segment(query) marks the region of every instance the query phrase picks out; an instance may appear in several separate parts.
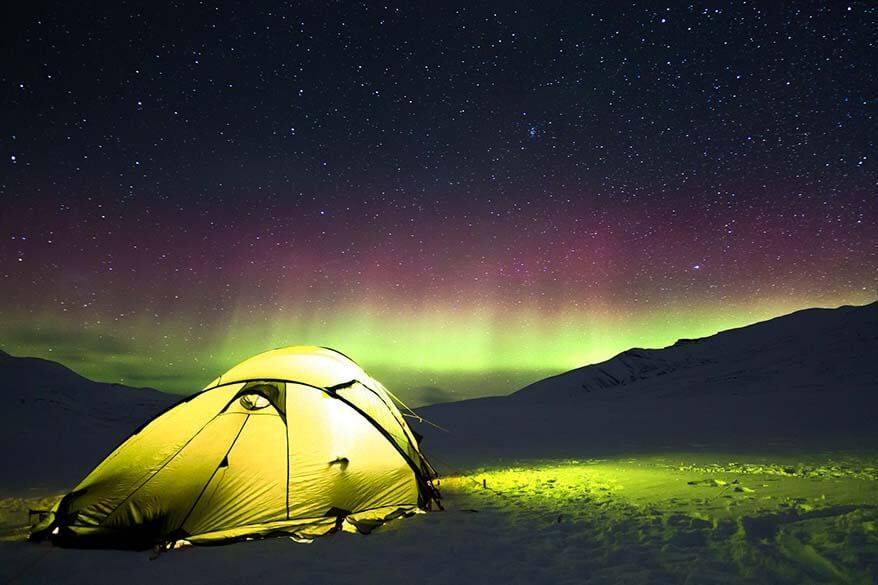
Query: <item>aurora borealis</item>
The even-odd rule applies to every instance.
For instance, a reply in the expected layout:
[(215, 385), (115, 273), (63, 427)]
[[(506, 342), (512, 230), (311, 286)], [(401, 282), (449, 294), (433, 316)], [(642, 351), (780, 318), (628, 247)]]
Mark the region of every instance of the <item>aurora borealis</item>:
[(283, 345), (312, 344), (338, 348), (412, 403), (512, 392), (539, 378), (609, 357), (632, 346), (658, 347), (803, 308), (871, 302), (878, 293), (878, 176), (875, 165), (875, 6), (865, 2), (763, 6), (753, 2), (652, 4), (564, 3), (549, 7), (508, 2), (431, 6), (353, 3), (256, 9), (223, 2), (214, 5), (118, 6), (90, 13), (68, 6), (16, 7), (8, 18), (2, 82), (2, 178), (0, 182), (0, 349), (54, 359), (91, 378), (189, 393), (252, 354)]

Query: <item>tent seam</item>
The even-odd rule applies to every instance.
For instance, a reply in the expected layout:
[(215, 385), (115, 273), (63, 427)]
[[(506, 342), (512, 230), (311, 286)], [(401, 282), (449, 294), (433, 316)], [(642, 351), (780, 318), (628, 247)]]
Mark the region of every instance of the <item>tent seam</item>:
[(145, 480), (133, 490), (100, 521), (96, 526), (102, 526), (104, 522), (124, 504), (128, 501), (141, 489), (173, 460), (184, 449), (212, 422), (222, 414), (219, 413), (206, 422), (203, 426), (172, 455), (168, 457), (162, 465)]
[(185, 524), (194, 510), (203, 495), (220, 468), (222, 467), (222, 461), (225, 461), (239, 438), (251, 415), (247, 414), (239, 430), (219, 464), (205, 483), (201, 491), (195, 499), (192, 505), (176, 530), (182, 530)]
[[(223, 386), (240, 383), (246, 384), (250, 382), (258, 381), (291, 383), (314, 389), (325, 393), (329, 396), (343, 402), (368, 421), (396, 450), (414, 472), (416, 480), (422, 489), (427, 503), (436, 498), (431, 494), (435, 491), (431, 488), (430, 479), (424, 472), (397, 443), (386, 429), (361, 409), (344, 397), (325, 388), (307, 383), (290, 379), (266, 377), (267, 378), (258, 378), (240, 379), (216, 385), (201, 392), (206, 392)], [(413, 445), (409, 439), (409, 444), (413, 446), (415, 451), (423, 458), (418, 445)]]

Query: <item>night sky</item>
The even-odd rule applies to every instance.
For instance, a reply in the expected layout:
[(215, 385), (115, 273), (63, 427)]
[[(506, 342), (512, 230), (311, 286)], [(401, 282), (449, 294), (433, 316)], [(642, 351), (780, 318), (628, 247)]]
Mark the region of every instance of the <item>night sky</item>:
[(413, 404), (512, 391), (542, 377), (606, 358), (631, 346), (658, 347), (803, 308), (868, 303), (878, 295), (878, 183), (875, 145), (878, 99), (876, 3), (846, 2), (566, 3), (298, 3), (267, 9), (260, 3), (69, 3), (4, 9), (0, 181), (0, 347), (13, 354), (47, 356), (93, 378), (184, 393), (195, 391), (239, 360), (282, 345), (313, 344), (337, 347)]

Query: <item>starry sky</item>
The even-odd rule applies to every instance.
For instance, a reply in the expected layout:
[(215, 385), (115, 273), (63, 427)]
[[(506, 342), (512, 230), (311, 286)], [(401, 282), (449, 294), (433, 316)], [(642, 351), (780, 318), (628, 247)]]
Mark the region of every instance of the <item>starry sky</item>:
[(630, 347), (658, 347), (803, 308), (868, 303), (878, 295), (878, 227), (876, 5), (871, 2), (527, 2), (412, 3), (102, 3), (86, 9), (71, 2), (5, 7), (0, 126), (0, 348), (59, 361), (89, 377), (189, 394), (242, 359), (274, 347), (297, 344), (331, 345), (349, 355), (403, 398), (415, 404), (510, 392), (540, 378), (609, 357)]

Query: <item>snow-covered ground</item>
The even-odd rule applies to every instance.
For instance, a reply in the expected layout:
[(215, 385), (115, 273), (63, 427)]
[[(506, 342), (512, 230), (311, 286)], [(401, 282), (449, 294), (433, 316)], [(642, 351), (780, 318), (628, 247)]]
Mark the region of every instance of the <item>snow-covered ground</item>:
[[(420, 423), (425, 451), (442, 473), (446, 510), (392, 523), (366, 537), (341, 533), (306, 545), (280, 539), (171, 551), (152, 560), (149, 552), (62, 549), (25, 542), (28, 508), (45, 508), (71, 486), (67, 475), (53, 487), (45, 479), (68, 449), (54, 449), (55, 427), (44, 428), (45, 442), (21, 447), (27, 457), (38, 457), (42, 466), (17, 473), (7, 468), (2, 476), (16, 479), (0, 489), (0, 583), (342, 583), (579, 583), (875, 583), (878, 578), (878, 455), (874, 422), (878, 389), (878, 304), (830, 311), (808, 311), (663, 350), (633, 350), (612, 360), (545, 380), (512, 396), (432, 406), (420, 411), (448, 433)], [(92, 459), (100, 454), (84, 418), (69, 439), (84, 446)], [(129, 409), (128, 417), (144, 416), (158, 405), (140, 395), (141, 407)], [(25, 405), (15, 412), (25, 421), (37, 418)], [(63, 403), (72, 418), (92, 416)], [(88, 397), (78, 394), (76, 408), (87, 406)], [(6, 428), (20, 435), (26, 423)]]
[(341, 533), (305, 545), (282, 539), (171, 551), (151, 560), (151, 553), (62, 549), (15, 540), (0, 543), (0, 581), (20, 583), (283, 583), (332, 584), (353, 580), (363, 583), (520, 583), (524, 584), (589, 583), (623, 584), (686, 583), (874, 583), (878, 558), (878, 469), (875, 458), (847, 455), (803, 455), (793, 458), (679, 453), (600, 460), (529, 462), (449, 477), (443, 482), (448, 510), (399, 521), (366, 537)]

